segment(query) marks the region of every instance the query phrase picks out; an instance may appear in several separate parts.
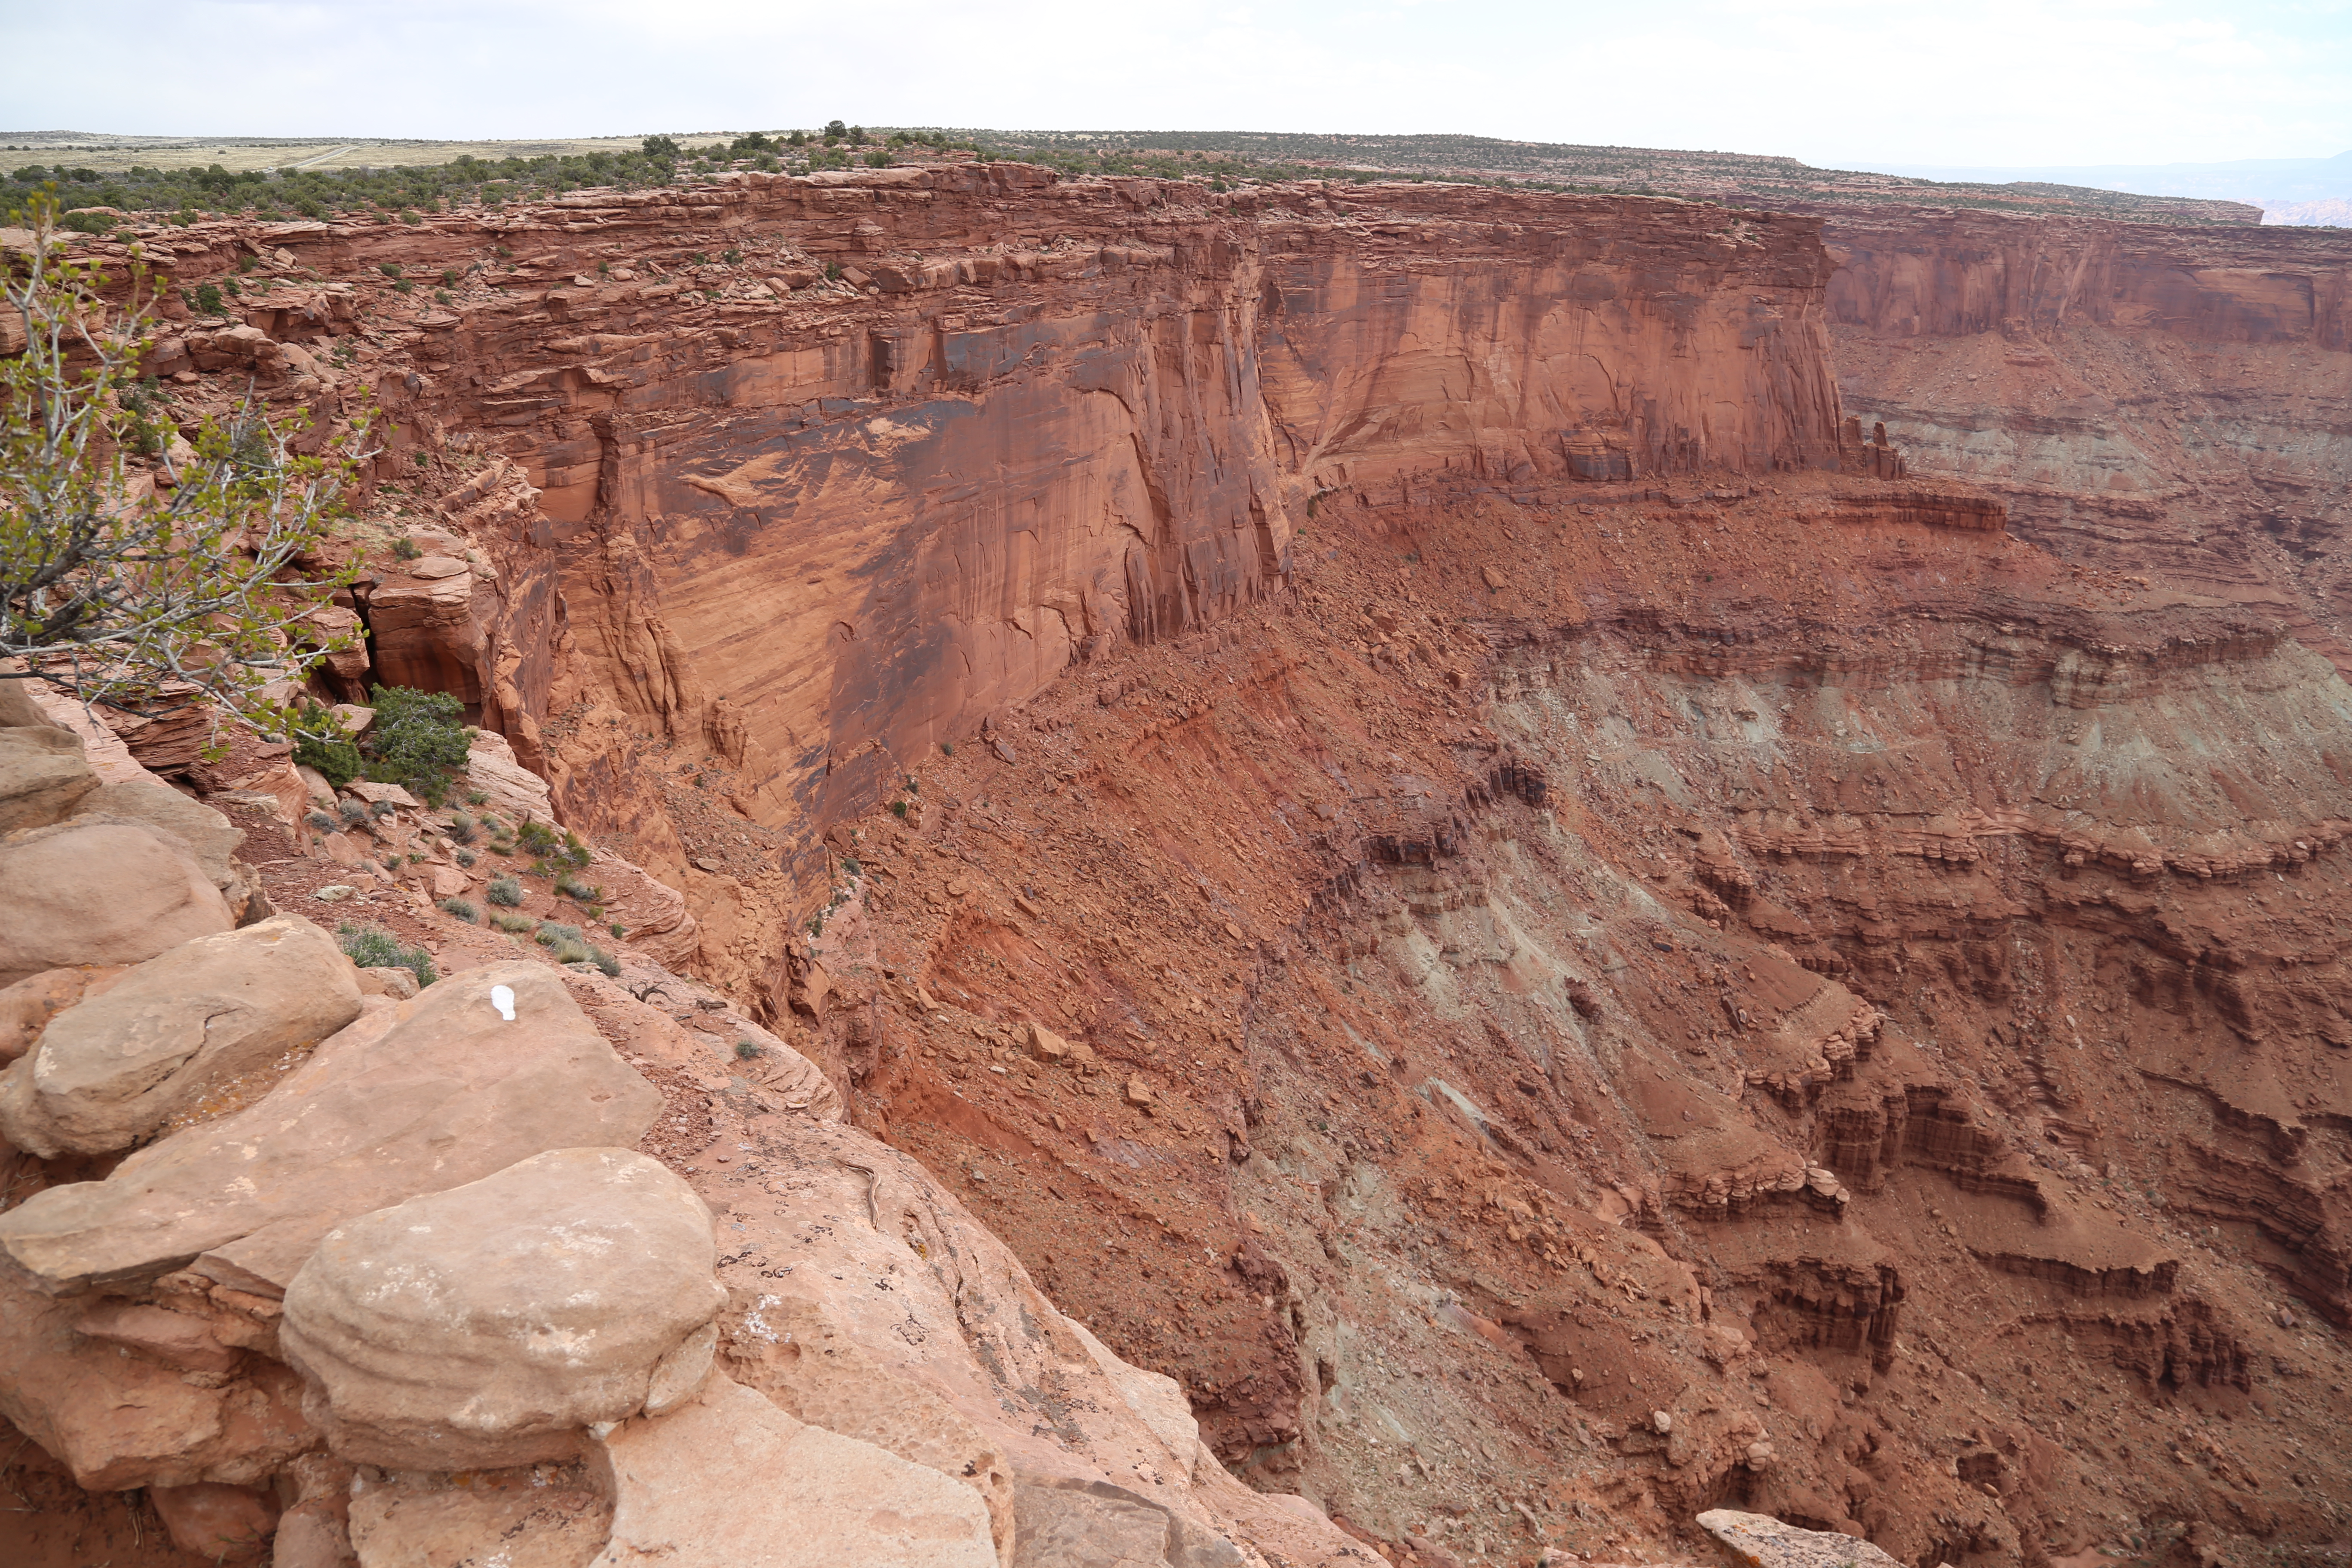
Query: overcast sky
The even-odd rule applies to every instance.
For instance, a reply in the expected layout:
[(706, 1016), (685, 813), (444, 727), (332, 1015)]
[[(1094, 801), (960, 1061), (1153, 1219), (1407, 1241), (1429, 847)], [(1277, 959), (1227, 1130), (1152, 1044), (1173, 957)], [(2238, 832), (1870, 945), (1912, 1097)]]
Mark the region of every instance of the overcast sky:
[(1783, 153), (1830, 165), (2139, 163), (2325, 156), (2352, 149), (2352, 0), (1974, 0), (1962, 5), (1782, 0), (1615, 0), (1606, 5), (1481, 0), (1314, 0), (1248, 5), (1031, 0), (805, 5), (784, 0), (342, 0), (311, 4), (211, 0), (0, 0), (0, 130), (504, 138), (814, 125), (834, 116), (881, 125), (1466, 132), (1549, 141)]

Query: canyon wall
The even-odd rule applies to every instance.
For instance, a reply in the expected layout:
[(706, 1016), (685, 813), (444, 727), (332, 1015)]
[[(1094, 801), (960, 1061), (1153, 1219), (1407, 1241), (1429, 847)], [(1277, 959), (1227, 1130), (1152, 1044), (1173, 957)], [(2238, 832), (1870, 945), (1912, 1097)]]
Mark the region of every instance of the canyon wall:
[[(394, 421), (386, 482), (432, 496), (410, 460), (504, 458), (510, 476), (478, 475), (445, 510), (497, 558), (496, 602), (452, 607), (464, 584), (374, 586), (377, 670), (459, 689), (552, 778), (572, 820), (630, 836), (651, 865), (682, 872), (688, 848), (615, 773), (614, 729), (709, 745), (730, 767), (730, 798), (802, 854), (828, 824), (867, 808), (916, 760), (1088, 656), (1219, 621), (1286, 581), (1295, 527), (1318, 489), (1441, 476), (1494, 480), (1790, 469), (1838, 461), (1836, 392), (1828, 369), (1817, 225), (1680, 204), (1391, 186), (1213, 194), (1202, 186), (1136, 180), (1057, 184), (1045, 170), (1005, 165), (733, 180), (700, 191), (586, 195), (518, 215), (434, 218), (416, 227), (281, 225), (268, 236), (284, 288), (257, 317), (273, 342), (320, 344), (367, 318), (357, 376), (320, 363), (293, 368), (333, 405), (366, 383)], [(592, 714), (584, 742), (548, 746), (539, 731), (558, 711)], [(227, 247), (176, 257), (175, 276), (193, 282), (237, 254)], [(385, 269), (445, 282), (429, 305), (399, 293)]]
[(2352, 658), (2352, 584), (2342, 548), (2352, 490), (2352, 257), (2339, 234), (2256, 227), (2204, 228), (1915, 210), (1831, 215), (1824, 239), (1839, 265), (1829, 292), (1844, 401), (1865, 419), (1883, 420), (1917, 464), (1982, 482), (2004, 496), (2021, 532), (2084, 563), (2125, 570), (2160, 569), (2181, 588), (2276, 612), (2341, 665)]
[[(733, 184), (384, 226), (166, 236), (189, 279), (248, 257), (275, 280), (247, 329), (194, 326), (158, 349), (194, 413), (250, 374), (273, 398), (342, 410), (371, 390), (396, 424), (358, 541), (376, 667), (465, 691), (556, 784), (566, 819), (681, 884), (701, 925), (690, 965), (824, 1068), (856, 1126), (916, 1156), (1119, 1355), (1177, 1379), (1216, 1453), (1258, 1485), (1302, 1492), (1397, 1560), (1516, 1561), (1544, 1542), (1608, 1554), (1727, 1501), (1867, 1535), (1917, 1565), (2038, 1563), (2195, 1521), (2189, 1556), (2333, 1541), (2352, 1501), (2339, 1418), (2313, 1390), (2352, 1380), (2352, 1158), (2343, 848), (2352, 813), (2323, 531), (2303, 562), (2231, 510), (2252, 496), (2308, 494), (2291, 536), (2328, 517), (2345, 362), (2324, 248), (2229, 266), (2231, 238), (1900, 217), (1776, 218), (1692, 205), (1394, 186), (1221, 192), (995, 168)], [(733, 1088), (707, 1096), (694, 1138), (757, 1126)], [(491, 940), (418, 909), (428, 939)], [(713, 1142), (746, 1214), (765, 1202)]]

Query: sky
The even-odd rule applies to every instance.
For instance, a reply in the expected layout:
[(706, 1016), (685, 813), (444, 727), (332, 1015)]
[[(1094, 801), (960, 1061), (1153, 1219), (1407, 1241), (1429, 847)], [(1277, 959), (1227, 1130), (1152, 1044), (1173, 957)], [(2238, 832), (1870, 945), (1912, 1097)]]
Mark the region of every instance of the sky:
[(813, 126), (833, 117), (883, 125), (1478, 133), (1517, 139), (1789, 154), (1826, 166), (2137, 163), (2326, 156), (2352, 149), (2352, 0), (1974, 0), (1965, 6), (1791, 0), (1615, 0), (1606, 5), (1517, 0), (1314, 0), (1248, 5), (1108, 0), (916, 0), (810, 6), (782, 0), (345, 0), (301, 5), (271, 0), (0, 0), (0, 130), (483, 139)]

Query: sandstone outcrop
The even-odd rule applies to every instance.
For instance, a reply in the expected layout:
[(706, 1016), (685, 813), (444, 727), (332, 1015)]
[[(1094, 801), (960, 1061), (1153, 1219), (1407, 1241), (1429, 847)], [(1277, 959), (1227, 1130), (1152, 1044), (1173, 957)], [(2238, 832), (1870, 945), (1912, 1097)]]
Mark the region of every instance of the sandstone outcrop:
[(0, 1133), (17, 1147), (48, 1159), (63, 1152), (99, 1153), (125, 1149), (289, 1052), (310, 1047), (352, 1022), (360, 1012), (360, 987), (333, 938), (301, 917), (281, 916), (251, 926), (192, 940), (117, 976), (102, 994), (51, 1016), (32, 1049), (0, 1079)]
[(100, 782), (83, 760), (80, 739), (65, 730), (45, 724), (0, 729), (0, 833), (52, 824), (68, 816)]
[(709, 1213), (686, 1184), (656, 1163), (618, 1148), (551, 1150), (480, 1179), (344, 1221), (326, 1235), (287, 1289), (278, 1345), (316, 1392), (310, 1414), (339, 1458), (398, 1469), (472, 1469), (576, 1457), (579, 1429), (625, 1419), (655, 1404), (677, 1404), (710, 1367), (711, 1336), (699, 1332), (726, 1300), (713, 1279)]
[(0, 840), (0, 884), (12, 891), (0, 904), (0, 986), (47, 970), (79, 965), (138, 963), (196, 937), (229, 930), (236, 923), (231, 908), (185, 846), (144, 825), (110, 819), (68, 821), (11, 834)]
[(813, 1568), (852, 1562), (891, 1568), (998, 1568), (999, 1559), (982, 1500), (950, 1478), (854, 1437), (800, 1422), (767, 1400), (719, 1375), (677, 1411), (627, 1421), (596, 1440), (591, 1458), (614, 1507), (610, 1541), (595, 1563), (619, 1566), (655, 1558), (680, 1568)]
[[(558, 983), (666, 1099), (642, 1145), (705, 1195), (730, 1303), (709, 1348), (733, 1385), (946, 1482), (992, 1544), (1320, 1562), (1371, 1550), (1465, 1563), (1704, 1547), (1688, 1521), (1726, 1499), (1925, 1563), (2072, 1558), (2193, 1514), (2237, 1552), (2326, 1546), (2352, 1483), (2326, 1387), (2352, 1379), (2341, 1150), (2347, 1010), (2342, 676), (2332, 661), (2326, 254), (2107, 231), (2126, 268), (1962, 221), (1834, 218), (1826, 256), (1803, 221), (1622, 199), (1299, 185), (1241, 195), (992, 169), (722, 185), (291, 236), (327, 270), (509, 247), (499, 282), (420, 317), (376, 284), (352, 316), (271, 314), (267, 332), (361, 339), (322, 407), (364, 381), (394, 405), (415, 572), (370, 553), (407, 668), (467, 694), (566, 823), (680, 895), (642, 905), (667, 942)], [(226, 1257), (108, 1287), (202, 1330), (24, 1293), (44, 1375), (142, 1377), (234, 1350), (231, 1379), (277, 1378), (275, 1277)], [(425, 944), (457, 977), (534, 938), (430, 907), (485, 873), (409, 808), (270, 858), (270, 897), (324, 900)], [(115, 1484), (253, 1484), (316, 1432), (106, 1441), (20, 1398), (26, 1428)], [(525, 873), (524, 910), (602, 942), (594, 906)], [(693, 1407), (686, 1363), (647, 1389), (646, 1433)], [(170, 237), (189, 277), (224, 266), (226, 226)], [(1917, 335), (1863, 285), (1899, 274), (1926, 299)], [(499, 1169), (523, 1150), (357, 1203), (343, 1217)], [(429, 1476), (391, 1484), (384, 1517), (461, 1488)], [(519, 1533), (576, 1545), (591, 1505)]]
[[(480, 1178), (548, 1149), (633, 1143), (658, 1112), (658, 1097), (619, 1060), (545, 967), (519, 962), (453, 975), (407, 1003), (382, 1003), (324, 1043), (257, 1103), (135, 1152), (103, 1180), (51, 1187), (0, 1215), (0, 1248), (44, 1289), (59, 1292), (144, 1281), (185, 1266), (235, 1289), (280, 1297), (320, 1238), (341, 1222), (425, 1193)], [(513, 993), (516, 1019), (502, 1020), (489, 994), (501, 985)]]
[(1843, 1534), (1801, 1529), (1769, 1516), (1719, 1509), (1699, 1514), (1696, 1523), (1713, 1538), (1736, 1568), (1895, 1568), (1897, 1561), (1871, 1544)]

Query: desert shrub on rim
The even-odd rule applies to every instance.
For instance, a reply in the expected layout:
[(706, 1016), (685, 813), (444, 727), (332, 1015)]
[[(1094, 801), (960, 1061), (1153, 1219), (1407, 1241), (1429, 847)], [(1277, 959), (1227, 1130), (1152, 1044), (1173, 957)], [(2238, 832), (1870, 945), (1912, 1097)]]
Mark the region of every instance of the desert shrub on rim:
[[(198, 693), (217, 721), (234, 715), (267, 735), (295, 736), (304, 721), (288, 702), (312, 664), (357, 642), (352, 634), (321, 634), (307, 619), (355, 575), (356, 566), (317, 579), (303, 572), (343, 514), (358, 461), (373, 456), (364, 412), (315, 457), (293, 449), (303, 422), (276, 423), (251, 399), (226, 422), (207, 421), (186, 456), (160, 453), (160, 484), (149, 486), (129, 459), (141, 447), (138, 363), (152, 341), (154, 285), (136, 249), (125, 291), (94, 263), (77, 261), (59, 233), (60, 207), (52, 188), (8, 216), (31, 242), (0, 258), (0, 306), (19, 317), (26, 347), (0, 362), (0, 658), (24, 661), (11, 675), (37, 674), (85, 700), (137, 711), (158, 705), (167, 689)], [(226, 749), (215, 728), (211, 755)]]

